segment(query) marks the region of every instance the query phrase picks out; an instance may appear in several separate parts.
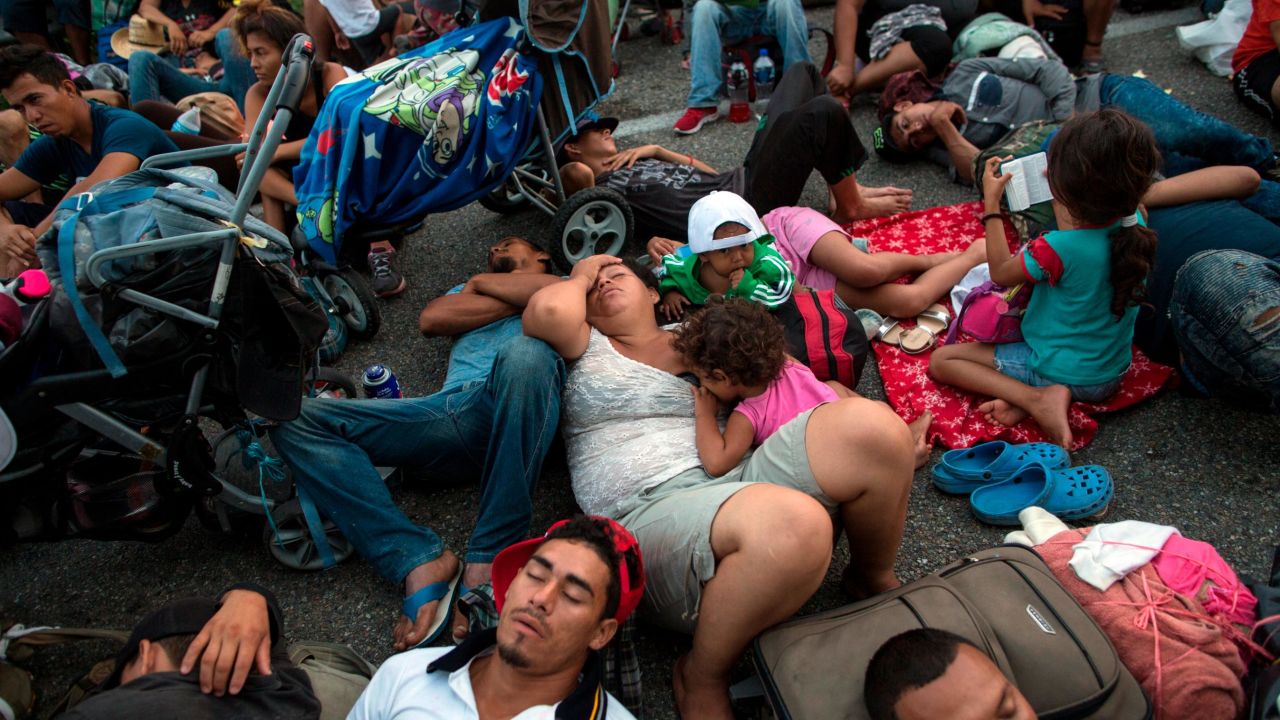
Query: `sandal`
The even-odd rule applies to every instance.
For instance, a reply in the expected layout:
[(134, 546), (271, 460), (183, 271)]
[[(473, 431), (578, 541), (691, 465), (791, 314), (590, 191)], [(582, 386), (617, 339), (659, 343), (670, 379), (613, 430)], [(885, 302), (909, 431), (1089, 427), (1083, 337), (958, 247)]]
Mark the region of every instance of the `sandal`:
[(416, 622), (419, 610), (428, 603), (439, 601), (436, 610), (435, 615), (425, 637), (409, 649), (414, 649), (424, 647), (435, 641), (442, 633), (452, 617), (457, 590), (461, 583), (463, 563), (459, 563), (458, 571), (450, 580), (432, 583), (421, 588), (410, 595), (405, 597), (402, 604), (402, 613), (412, 621)]
[(1063, 520), (1076, 520), (1104, 513), (1113, 494), (1113, 483), (1107, 471), (1099, 466), (1084, 466), (1056, 471), (1039, 461), (1033, 461), (1004, 481), (976, 489), (969, 498), (972, 512), (983, 522), (994, 525), (1019, 526), (1018, 514), (1027, 507), (1040, 506)]
[[(1102, 73), (1105, 69), (1105, 60), (1102, 56), (1097, 58), (1082, 58), (1079, 68), (1080, 73), (1084, 75), (1090, 75)], [(1084, 44), (1086, 46), (1101, 48), (1103, 42), (1092, 42), (1086, 40)]]
[(887, 344), (900, 347), (900, 340), (905, 331), (898, 318), (889, 317), (885, 317), (870, 340), (878, 340)]
[(968, 448), (956, 449), (945, 452), (940, 460), (932, 469), (933, 483), (939, 490), (951, 494), (969, 494), (981, 487), (1004, 481), (1032, 462), (1039, 461), (1051, 469), (1062, 469), (1070, 467), (1070, 457), (1064, 449), (1054, 444), (1041, 442), (1020, 444), (1012, 444), (1002, 441), (991, 441)]
[(903, 352), (914, 355), (923, 353), (932, 349), (936, 346), (939, 336), (947, 330), (950, 325), (951, 317), (945, 306), (935, 303), (918, 315), (916, 319), (916, 326), (903, 334), (898, 343)]

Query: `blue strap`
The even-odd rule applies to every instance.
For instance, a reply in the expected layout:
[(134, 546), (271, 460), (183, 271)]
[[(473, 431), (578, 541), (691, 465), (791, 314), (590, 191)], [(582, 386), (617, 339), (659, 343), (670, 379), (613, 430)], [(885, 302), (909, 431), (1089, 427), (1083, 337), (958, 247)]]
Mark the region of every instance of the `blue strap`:
[(568, 127), (573, 128), (576, 124), (576, 114), (567, 89), (567, 85), (564, 72), (559, 55), (552, 55), (551, 58), (562, 100), (565, 114), (568, 121)]
[(327, 535), (317, 508), (301, 485), (296, 488), (299, 502), (307, 525), (318, 554), (325, 569), (333, 567), (336, 563), (327, 539)]
[(113, 378), (118, 378), (127, 374), (127, 369), (113, 349), (98, 324), (87, 310), (80, 296), (76, 280), (74, 253), (74, 240), (75, 228), (81, 215), (81, 211), (77, 211), (63, 222), (59, 230), (58, 239), (58, 261), (64, 287), (68, 300), (87, 339)]

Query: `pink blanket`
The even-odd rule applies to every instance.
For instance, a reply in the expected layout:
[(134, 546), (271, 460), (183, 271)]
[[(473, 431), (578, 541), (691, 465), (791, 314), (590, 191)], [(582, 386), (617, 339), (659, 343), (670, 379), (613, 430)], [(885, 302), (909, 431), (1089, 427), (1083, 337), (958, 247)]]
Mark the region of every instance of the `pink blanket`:
[[(969, 447), (989, 440), (999, 439), (1017, 443), (1046, 440), (1036, 421), (1028, 419), (1011, 428), (990, 421), (976, 409), (985, 399), (936, 382), (928, 374), (930, 352), (912, 356), (884, 343), (877, 342), (873, 344), (888, 401), (903, 419), (909, 422), (928, 410), (935, 416), (929, 432), (929, 442), (940, 441), (949, 448)], [(923, 254), (963, 250), (984, 233), (980, 220), (982, 209), (980, 201), (935, 208), (854, 223), (848, 229), (853, 236), (868, 238), (870, 250)], [(1096, 414), (1126, 408), (1156, 394), (1170, 378), (1173, 369), (1154, 363), (1134, 347), (1132, 365), (1122, 380), (1121, 389), (1104, 403), (1072, 403), (1069, 417), (1075, 441), (1073, 449), (1079, 449), (1091, 442), (1097, 430)], [(940, 300), (950, 307), (949, 299)]]

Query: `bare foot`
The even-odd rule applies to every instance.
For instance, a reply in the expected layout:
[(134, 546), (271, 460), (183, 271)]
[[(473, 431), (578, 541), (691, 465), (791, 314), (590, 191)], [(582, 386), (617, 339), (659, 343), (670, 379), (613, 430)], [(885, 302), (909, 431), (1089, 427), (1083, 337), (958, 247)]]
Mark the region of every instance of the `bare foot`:
[(841, 579), (841, 588), (850, 599), (858, 601), (889, 591), (901, 586), (901, 581), (891, 572), (876, 578), (869, 579), (860, 577), (851, 564), (843, 571)]
[(832, 220), (840, 224), (845, 224), (860, 219), (890, 216), (911, 209), (912, 195), (892, 194), (883, 194), (872, 198), (864, 194), (860, 198), (860, 204), (853, 211), (851, 215), (838, 211), (832, 214)]
[(1000, 424), (1011, 427), (1018, 424), (1028, 416), (1028, 412), (1019, 407), (1000, 399), (994, 399), (978, 406), (979, 411), (984, 413), (992, 420)]
[(1061, 384), (1037, 389), (1036, 399), (1027, 409), (1040, 425), (1042, 430), (1050, 441), (1070, 451), (1073, 440), (1068, 418), (1071, 394), (1069, 389)]
[[(455, 576), (460, 564), (459, 559), (448, 549), (441, 556), (434, 560), (414, 568), (405, 579), (405, 598), (422, 588), (436, 582), (447, 582)], [(438, 601), (425, 604), (419, 610), (416, 618), (409, 618), (403, 615), (398, 618), (393, 634), (394, 648), (400, 652), (420, 642), (427, 634), (429, 628), (436, 616)]]
[(696, 672), (690, 673), (688, 663), (689, 654), (679, 657), (673, 668), (672, 688), (678, 715), (683, 718), (715, 720), (713, 719), (733, 720), (734, 717), (729, 697), (729, 684), (726, 678), (701, 679)]
[[(464, 569), (462, 583), (466, 588), (474, 588), (491, 582), (492, 563), (467, 563)], [(467, 618), (456, 606), (451, 620), (452, 632), (452, 638), (455, 644), (460, 643), (467, 638), (469, 630)]]
[(871, 198), (889, 196), (905, 196), (909, 198), (913, 196), (913, 190), (905, 188), (899, 188), (894, 186), (872, 187), (863, 186), (859, 185), (859, 194), (865, 198)]
[(927, 462), (930, 454), (931, 444), (927, 438), (928, 430), (931, 424), (933, 417), (931, 412), (926, 411), (907, 425), (912, 433), (915, 462), (914, 466), (917, 470)]

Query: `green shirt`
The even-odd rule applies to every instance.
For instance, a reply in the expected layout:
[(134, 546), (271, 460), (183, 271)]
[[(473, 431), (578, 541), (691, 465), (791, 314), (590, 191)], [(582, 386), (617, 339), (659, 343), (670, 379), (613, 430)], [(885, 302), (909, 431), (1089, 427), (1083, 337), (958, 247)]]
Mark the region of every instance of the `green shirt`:
[[(794, 274), (780, 254), (771, 247), (774, 239), (771, 235), (765, 235), (753, 241), (754, 259), (750, 266), (745, 269), (742, 280), (723, 294), (727, 297), (738, 297), (763, 304), (772, 310), (784, 303), (791, 295), (794, 283)], [(673, 290), (679, 292), (695, 305), (704, 305), (711, 293), (699, 283), (700, 260), (698, 255), (690, 253), (686, 255), (674, 254), (664, 256), (662, 260), (663, 269), (659, 288), (661, 295)]]

